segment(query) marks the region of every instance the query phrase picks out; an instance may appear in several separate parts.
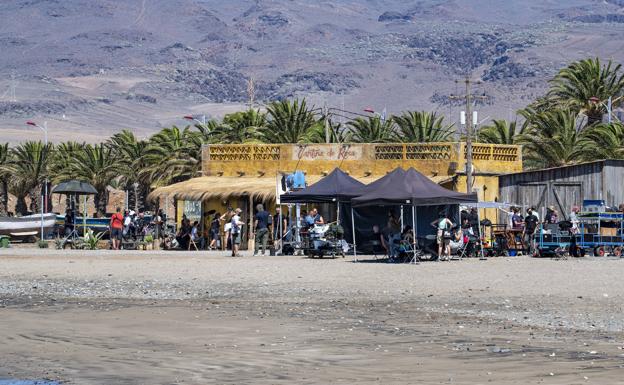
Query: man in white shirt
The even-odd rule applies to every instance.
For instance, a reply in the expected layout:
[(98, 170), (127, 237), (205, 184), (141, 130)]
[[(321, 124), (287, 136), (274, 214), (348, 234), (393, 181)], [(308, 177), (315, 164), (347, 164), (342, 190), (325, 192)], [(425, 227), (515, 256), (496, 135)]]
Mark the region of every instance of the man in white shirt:
[(243, 211), (238, 207), (234, 212), (234, 217), (233, 215), (230, 221), (231, 225), (231, 229), (232, 255), (233, 257), (242, 256), (239, 254), (239, 250), (242, 238), (242, 227), (243, 223), (240, 218), (240, 213)]

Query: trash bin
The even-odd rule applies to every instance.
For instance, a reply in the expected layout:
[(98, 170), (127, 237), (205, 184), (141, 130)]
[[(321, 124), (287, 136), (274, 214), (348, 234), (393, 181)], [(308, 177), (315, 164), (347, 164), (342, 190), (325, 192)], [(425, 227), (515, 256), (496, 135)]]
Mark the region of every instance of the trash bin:
[(11, 239), (7, 236), (0, 236), (0, 248), (9, 248), (10, 240)]

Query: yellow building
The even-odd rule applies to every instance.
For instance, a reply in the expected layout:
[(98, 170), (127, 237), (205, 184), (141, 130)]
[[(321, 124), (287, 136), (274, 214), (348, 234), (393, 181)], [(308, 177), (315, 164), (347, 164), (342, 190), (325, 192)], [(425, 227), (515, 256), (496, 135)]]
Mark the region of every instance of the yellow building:
[[(157, 189), (152, 193), (152, 197), (173, 197), (177, 203), (177, 223), (184, 213), (189, 219), (210, 222), (206, 216), (216, 212), (223, 213), (229, 207), (240, 207), (243, 211), (243, 221), (248, 224), (256, 203), (264, 203), (267, 208), (272, 210), (275, 205), (278, 181), (282, 175), (299, 170), (306, 174), (306, 184), (314, 183), (337, 167), (364, 183), (368, 183), (399, 167), (407, 168), (412, 167), (447, 188), (458, 191), (466, 191), (466, 143), (451, 142), (431, 143), (335, 144), (248, 144), (204, 145), (202, 152), (202, 176), (183, 182)], [(521, 146), (505, 145), (473, 144), (473, 159), (474, 190), (478, 192), (479, 200), (492, 201), (498, 197), (498, 174), (522, 171)]]

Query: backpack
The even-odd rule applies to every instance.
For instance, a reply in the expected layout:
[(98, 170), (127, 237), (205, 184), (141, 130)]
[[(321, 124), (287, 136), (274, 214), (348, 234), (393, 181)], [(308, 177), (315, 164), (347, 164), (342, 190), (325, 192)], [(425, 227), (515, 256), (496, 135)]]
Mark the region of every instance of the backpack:
[(236, 234), (238, 234), (240, 231), (240, 225), (239, 227), (236, 217), (237, 219), (237, 216), (233, 216), (230, 222), (231, 226), (231, 233)]

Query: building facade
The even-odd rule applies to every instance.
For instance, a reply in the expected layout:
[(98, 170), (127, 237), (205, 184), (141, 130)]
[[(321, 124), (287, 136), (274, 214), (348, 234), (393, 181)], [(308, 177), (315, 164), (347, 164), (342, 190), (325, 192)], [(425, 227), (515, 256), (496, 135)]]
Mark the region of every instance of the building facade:
[(603, 160), (568, 166), (504, 174), (498, 177), (499, 193), (499, 200), (503, 202), (514, 203), (525, 207), (534, 206), (542, 213), (546, 207), (553, 206), (561, 213), (569, 214), (572, 206), (582, 206), (583, 200), (604, 200), (608, 206), (616, 207), (624, 201), (624, 160)]
[[(305, 172), (307, 184), (314, 183), (337, 167), (364, 183), (369, 183), (383, 176), (397, 167), (408, 168), (412, 167), (447, 188), (458, 191), (466, 191), (466, 144), (457, 142), (434, 143), (335, 144), (248, 144), (204, 145), (202, 153), (202, 176), (183, 182), (157, 189), (151, 196), (172, 196), (177, 202), (178, 221), (183, 214), (190, 218), (189, 211), (194, 218), (203, 217), (204, 223), (207, 214), (222, 213), (229, 207), (240, 207), (245, 214), (243, 220), (249, 224), (255, 204), (262, 203), (271, 210), (275, 207), (279, 181), (282, 175), (300, 171)], [(473, 189), (478, 192), (480, 200), (494, 200), (498, 194), (498, 174), (522, 170), (521, 146), (505, 145), (473, 144)]]

